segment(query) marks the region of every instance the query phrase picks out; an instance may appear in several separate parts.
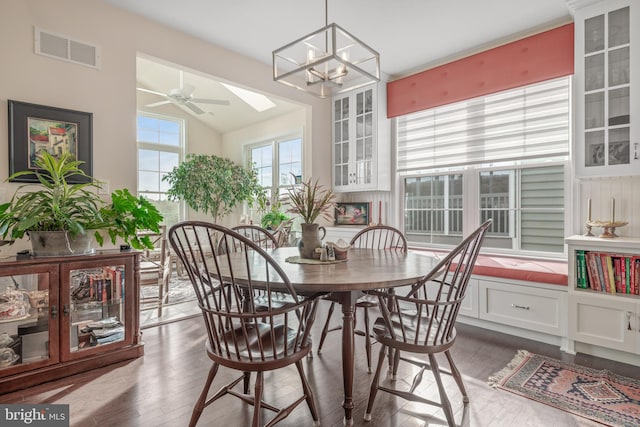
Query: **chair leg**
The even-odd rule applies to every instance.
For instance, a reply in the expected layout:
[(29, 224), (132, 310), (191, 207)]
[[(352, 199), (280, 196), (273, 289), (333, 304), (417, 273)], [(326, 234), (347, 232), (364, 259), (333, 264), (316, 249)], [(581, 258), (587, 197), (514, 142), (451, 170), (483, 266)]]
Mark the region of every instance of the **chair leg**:
[(302, 363), (303, 362), (299, 361), (295, 364), (298, 370), (300, 377), (307, 404), (311, 413), (313, 421), (313, 426), (320, 426), (319, 418), (314, 396), (303, 369)]
[(452, 375), (458, 386), (461, 393), (463, 397), (463, 403), (468, 404), (469, 402), (469, 398), (466, 391), (461, 375), (454, 362), (449, 350), (445, 350), (445, 354), (449, 363)]
[(248, 372), (244, 372), (243, 379), (243, 393), (248, 395), (250, 383), (250, 377), (251, 373), (247, 371)]
[(436, 381), (440, 397), (441, 402), (440, 403), (445, 415), (447, 422), (450, 427), (455, 427), (453, 413), (450, 402), (447, 396), (440, 374), (438, 363), (434, 354), (429, 354), (429, 360), (432, 372)]
[(255, 387), (254, 406), (254, 411), (253, 418), (252, 427), (261, 427), (261, 405), (263, 389), (263, 372), (257, 372), (256, 377)]
[(370, 325), (369, 310), (367, 306), (363, 307), (364, 313), (364, 318), (365, 332), (364, 330), (365, 340), (366, 353), (367, 361), (368, 373), (372, 373), (371, 364), (371, 350), (372, 342), (371, 344)]
[(384, 363), (387, 348), (385, 345), (381, 345), (381, 348), (375, 373), (371, 384), (369, 397), (366, 411), (364, 417), (365, 422), (371, 421), (371, 414), (373, 406), (374, 401), (378, 390), (379, 380), (382, 367)]
[(327, 335), (329, 328), (330, 321), (335, 307), (335, 303), (331, 302), (327, 316), (327, 318), (322, 330), (320, 341), (317, 352), (318, 356), (319, 355), (321, 354), (321, 350)]
[(218, 370), (219, 366), (217, 363), (213, 363), (212, 367), (210, 368), (208, 376), (202, 391), (193, 409), (191, 418), (189, 423), (189, 427), (194, 427), (196, 424), (202, 413), (202, 412), (206, 405), (206, 399), (211, 385)]

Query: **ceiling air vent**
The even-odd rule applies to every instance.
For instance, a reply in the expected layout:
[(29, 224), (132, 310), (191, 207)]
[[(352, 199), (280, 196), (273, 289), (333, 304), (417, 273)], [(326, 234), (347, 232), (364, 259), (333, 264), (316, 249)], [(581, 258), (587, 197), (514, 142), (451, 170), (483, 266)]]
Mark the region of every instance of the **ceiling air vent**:
[(50, 33), (36, 27), (34, 36), (35, 42), (35, 53), (46, 56), (91, 67), (96, 69), (100, 68), (100, 56), (99, 47), (70, 39), (65, 36)]

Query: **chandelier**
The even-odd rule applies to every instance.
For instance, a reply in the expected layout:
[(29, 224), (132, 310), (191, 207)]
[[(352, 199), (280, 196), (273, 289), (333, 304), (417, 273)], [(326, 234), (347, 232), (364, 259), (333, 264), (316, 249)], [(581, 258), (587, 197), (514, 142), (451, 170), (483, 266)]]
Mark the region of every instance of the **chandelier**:
[(339, 26), (334, 23), (328, 24), (328, 0), (325, 0), (325, 26), (280, 48), (273, 51), (273, 74), (274, 80), (287, 85), (323, 98), (361, 87), (380, 80), (379, 55), (376, 51)]

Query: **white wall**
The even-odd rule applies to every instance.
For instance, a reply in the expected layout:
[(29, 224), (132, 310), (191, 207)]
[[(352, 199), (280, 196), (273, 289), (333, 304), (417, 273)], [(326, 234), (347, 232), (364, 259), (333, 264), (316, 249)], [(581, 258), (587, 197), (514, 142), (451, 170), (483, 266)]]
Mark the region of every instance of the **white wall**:
[[(136, 53), (150, 55), (280, 97), (310, 106), (305, 129), (313, 140), (310, 173), (330, 184), (330, 103), (274, 82), (270, 65), (261, 63), (94, 0), (21, 0), (17, 1), (3, 1), (0, 16), (0, 56), (2, 60), (0, 71), (0, 153), (8, 153), (7, 103), (9, 99), (93, 113), (93, 169), (95, 178), (110, 180), (110, 189), (125, 188), (136, 191)], [(34, 54), (33, 26), (90, 44), (99, 45), (103, 64), (99, 70)], [(0, 202), (5, 201), (14, 192), (15, 184), (0, 185)], [(8, 175), (8, 162), (4, 154), (0, 158), (0, 180), (4, 181)]]

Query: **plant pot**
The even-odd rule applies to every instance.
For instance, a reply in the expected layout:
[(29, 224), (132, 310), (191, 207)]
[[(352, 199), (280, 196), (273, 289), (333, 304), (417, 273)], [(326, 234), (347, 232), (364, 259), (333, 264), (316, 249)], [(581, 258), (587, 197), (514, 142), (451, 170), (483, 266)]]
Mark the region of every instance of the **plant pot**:
[[(325, 228), (314, 223), (302, 223), (301, 225), (302, 233), (301, 238), (298, 244), (299, 253), (301, 258), (314, 259), (320, 259), (320, 254), (315, 252), (316, 248), (322, 248), (322, 240), (326, 234), (326, 230)], [(319, 236), (319, 230), (322, 230), (322, 237)]]
[(69, 235), (67, 231), (28, 231), (31, 242), (33, 256), (42, 257), (64, 256), (89, 254), (94, 253), (93, 240), (92, 236), (88, 235), (78, 235), (72, 238)]

